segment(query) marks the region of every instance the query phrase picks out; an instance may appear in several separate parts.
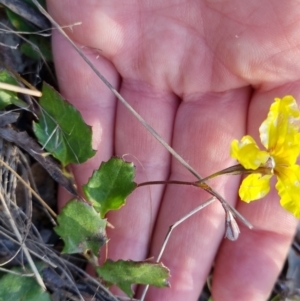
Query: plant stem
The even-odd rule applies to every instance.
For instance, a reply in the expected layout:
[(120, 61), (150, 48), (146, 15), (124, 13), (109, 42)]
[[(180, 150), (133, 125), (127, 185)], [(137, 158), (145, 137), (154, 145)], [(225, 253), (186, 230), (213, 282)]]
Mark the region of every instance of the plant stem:
[(161, 180), (163, 181), (152, 181), (144, 182), (137, 184), (137, 187), (145, 186), (150, 185), (168, 184), (170, 184), (185, 185), (189, 185), (198, 187), (199, 186), (195, 183), (199, 183), (197, 182), (191, 182), (181, 181), (173, 180), (165, 181)]
[(137, 184), (137, 188), (138, 187), (149, 185), (170, 184), (185, 185), (189, 185), (198, 187), (203, 188), (203, 183), (204, 183), (208, 180), (218, 176), (220, 175), (229, 174), (237, 175), (238, 174), (244, 174), (251, 173), (254, 171), (245, 169), (242, 165), (238, 164), (214, 173), (210, 175), (195, 182), (190, 182), (174, 180), (160, 181), (152, 181), (144, 182)]

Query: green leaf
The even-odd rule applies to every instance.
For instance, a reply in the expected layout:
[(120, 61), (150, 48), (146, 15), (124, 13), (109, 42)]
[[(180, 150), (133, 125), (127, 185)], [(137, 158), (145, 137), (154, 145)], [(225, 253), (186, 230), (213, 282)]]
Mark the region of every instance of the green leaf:
[[(33, 0), (22, 0), (22, 2), (26, 3), (29, 5), (29, 9), (31, 6), (34, 10), (28, 10), (28, 7), (24, 6), (23, 11), (24, 13), (24, 7), (27, 12), (25, 15), (27, 15), (28, 19), (27, 20), (19, 15), (8, 8), (5, 8), (5, 11), (8, 18), (11, 23), (18, 31), (23, 32), (35, 32), (38, 30), (31, 23), (26, 20), (32, 21), (30, 19), (30, 14), (32, 15), (33, 14), (37, 15), (41, 14), (38, 10), (36, 6), (32, 1)], [(46, 10), (46, 5), (45, 0), (38, 0), (39, 4), (43, 6)], [(19, 6), (15, 3), (15, 7)]]
[(60, 94), (47, 84), (44, 82), (42, 91), (43, 95), (40, 99), (40, 104), (41, 108), (39, 116), (39, 123), (34, 123), (34, 132), (42, 146), (56, 158), (65, 166), (70, 163), (82, 163), (93, 156), (96, 152), (91, 148), (92, 134), (91, 127), (85, 124), (80, 113), (70, 104), (64, 100)]
[(167, 279), (170, 277), (169, 270), (161, 263), (139, 262), (129, 261), (125, 261), (121, 260), (114, 262), (109, 260), (104, 263), (102, 267), (97, 267), (96, 271), (99, 276), (110, 285), (115, 284), (126, 293), (129, 297), (133, 297), (133, 292), (131, 288), (131, 284), (137, 284), (152, 285), (158, 287), (169, 287), (169, 283)]
[(11, 23), (18, 31), (25, 32), (32, 32), (36, 30), (32, 25), (25, 20), (19, 15), (10, 10), (11, 9), (6, 8), (5, 11), (8, 18)]
[[(10, 91), (4, 89), (0, 89), (0, 110), (11, 104), (13, 104), (19, 107), (23, 108), (27, 108), (28, 106), (27, 104), (18, 97), (16, 92)], [(18, 86), (17, 80), (6, 70), (2, 70), (0, 73), (0, 82)]]
[(64, 248), (62, 252), (71, 254), (74, 253), (85, 253), (90, 250), (95, 256), (97, 256), (101, 247), (106, 243), (107, 239), (105, 231), (106, 224), (106, 220), (100, 218), (99, 214), (92, 206), (77, 200), (71, 200), (66, 204), (57, 218), (59, 225), (54, 228), (55, 232), (62, 238), (65, 244)]
[(33, 44), (31, 44), (27, 42), (22, 44), (20, 48), (21, 52), (31, 58), (37, 60), (42, 58), (42, 57), (47, 61), (52, 61), (53, 59), (52, 57), (51, 44), (49, 39), (42, 36), (29, 35), (28, 40)]
[(101, 216), (104, 217), (107, 212), (111, 210), (117, 210), (125, 204), (127, 196), (136, 188), (136, 184), (133, 180), (135, 175), (135, 169), (133, 163), (129, 163), (115, 157), (106, 162), (102, 162), (100, 168), (93, 173), (87, 184), (82, 187), (88, 200), (92, 203), (96, 210), (100, 212)]
[[(0, 280), (0, 301), (52, 301), (48, 293), (43, 291), (36, 281), (33, 277), (23, 277), (18, 275), (12, 274), (5, 274)], [(21, 272), (21, 269), (14, 269), (14, 271)], [(27, 271), (27, 273), (32, 273), (31, 271)]]

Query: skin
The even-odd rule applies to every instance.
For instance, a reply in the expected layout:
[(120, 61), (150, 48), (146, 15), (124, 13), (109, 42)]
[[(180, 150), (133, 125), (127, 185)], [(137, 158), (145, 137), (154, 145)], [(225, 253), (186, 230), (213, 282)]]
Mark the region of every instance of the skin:
[[(81, 20), (82, 24), (66, 31), (93, 63), (158, 133), (204, 177), (235, 163), (229, 156), (230, 142), (250, 133), (259, 142), (258, 129), (274, 99), (289, 94), (300, 100), (300, 7), (296, 1), (243, 1), (237, 0), (225, 1), (159, 1), (74, 0), (70, 1), (48, 0), (47, 4), (52, 17), (62, 25), (71, 25)], [(265, 199), (248, 204), (238, 200), (238, 189), (241, 176), (223, 176), (209, 182), (217, 191), (255, 226), (252, 231), (240, 224), (241, 236), (235, 243), (224, 239), (224, 212), (218, 201), (189, 219), (175, 230), (161, 261), (171, 269), (170, 289), (150, 289), (146, 300), (193, 301), (197, 299), (213, 264), (214, 268), (212, 292), (214, 301), (266, 301), (281, 269), (295, 231), (297, 220), (281, 208), (275, 188)], [(134, 162), (137, 167), (137, 182), (172, 179), (181, 180), (195, 180), (127, 111), (58, 33), (53, 31), (53, 48), (57, 74), (62, 94), (80, 110), (86, 122), (93, 127), (93, 147), (98, 151), (96, 156), (80, 166), (73, 167), (78, 186), (85, 184), (94, 169), (113, 155), (124, 156), (125, 160)], [(109, 221), (116, 229), (109, 229), (108, 257), (138, 260), (157, 255), (167, 230), (172, 223), (208, 198), (208, 194), (192, 187), (172, 185), (166, 187), (160, 185), (137, 189), (128, 199), (125, 207), (108, 215)], [(61, 206), (70, 198), (61, 190), (59, 201)]]

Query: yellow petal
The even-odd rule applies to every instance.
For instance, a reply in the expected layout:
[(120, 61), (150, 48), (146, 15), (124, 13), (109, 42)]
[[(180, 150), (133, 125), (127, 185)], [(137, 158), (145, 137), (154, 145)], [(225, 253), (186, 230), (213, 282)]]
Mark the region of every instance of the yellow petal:
[(261, 165), (265, 163), (266, 163), (270, 156), (267, 152), (263, 151), (260, 150), (255, 141), (251, 136), (247, 135), (248, 136), (244, 136), (240, 142), (237, 140), (232, 141), (231, 146), (231, 157), (235, 158), (235, 159), (247, 169), (251, 169), (255, 170), (256, 169)]
[(280, 202), (283, 207), (288, 211), (298, 218), (300, 218), (300, 166), (296, 165), (292, 165), (294, 166), (280, 168), (278, 175), (278, 181), (276, 187), (281, 198)]
[(292, 96), (286, 96), (281, 99), (277, 97), (271, 106), (266, 120), (262, 124), (259, 129), (260, 133), (261, 142), (275, 159), (278, 164), (294, 165), (295, 163), (300, 151), (300, 136), (299, 132), (300, 118), (300, 112), (297, 104), (295, 100)]
[(269, 192), (270, 188), (270, 179), (273, 175), (266, 175), (262, 176), (261, 174), (251, 174), (245, 178), (242, 183), (239, 190), (239, 195), (242, 201), (248, 202), (262, 198)]

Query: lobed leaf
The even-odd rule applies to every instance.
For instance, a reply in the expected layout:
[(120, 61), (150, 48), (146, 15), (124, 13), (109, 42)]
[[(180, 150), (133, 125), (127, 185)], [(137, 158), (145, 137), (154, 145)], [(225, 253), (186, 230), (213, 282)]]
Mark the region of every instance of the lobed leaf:
[(34, 123), (34, 132), (38, 139), (45, 149), (49, 152), (65, 166), (70, 163), (80, 164), (92, 157), (95, 153), (91, 146), (92, 138), (92, 132), (90, 127), (86, 125), (78, 111), (70, 104), (65, 101), (60, 94), (47, 84), (44, 83), (42, 91), (43, 95), (40, 99), (41, 110), (39, 116), (39, 123)]
[(55, 232), (63, 239), (65, 245), (62, 251), (64, 253), (85, 253), (90, 250), (95, 256), (97, 256), (101, 247), (106, 243), (107, 239), (105, 231), (106, 224), (106, 220), (100, 218), (99, 213), (96, 212), (92, 206), (74, 199), (69, 201), (64, 207), (57, 218), (59, 225), (54, 228)]
[(127, 196), (136, 188), (136, 184), (133, 180), (135, 175), (135, 169), (133, 164), (126, 162), (119, 158), (114, 157), (107, 161), (102, 163), (99, 169), (95, 171), (87, 184), (82, 187), (87, 198), (93, 205), (103, 218), (107, 212), (111, 210), (117, 210), (126, 203)]
[(153, 263), (145, 261), (136, 262), (131, 260), (127, 261), (119, 260), (115, 262), (109, 260), (104, 263), (102, 267), (97, 267), (96, 270), (97, 274), (106, 282), (110, 285), (116, 285), (126, 293), (130, 298), (133, 297), (133, 292), (130, 285), (137, 284), (152, 285), (160, 288), (165, 287), (169, 287), (169, 283), (167, 279), (170, 277), (169, 270), (161, 263)]
[[(0, 301), (51, 301), (50, 295), (42, 289), (33, 277), (25, 277), (14, 274), (5, 274), (0, 280)], [(16, 271), (22, 271), (19, 269), (13, 269)], [(31, 273), (31, 271), (28, 272)]]

